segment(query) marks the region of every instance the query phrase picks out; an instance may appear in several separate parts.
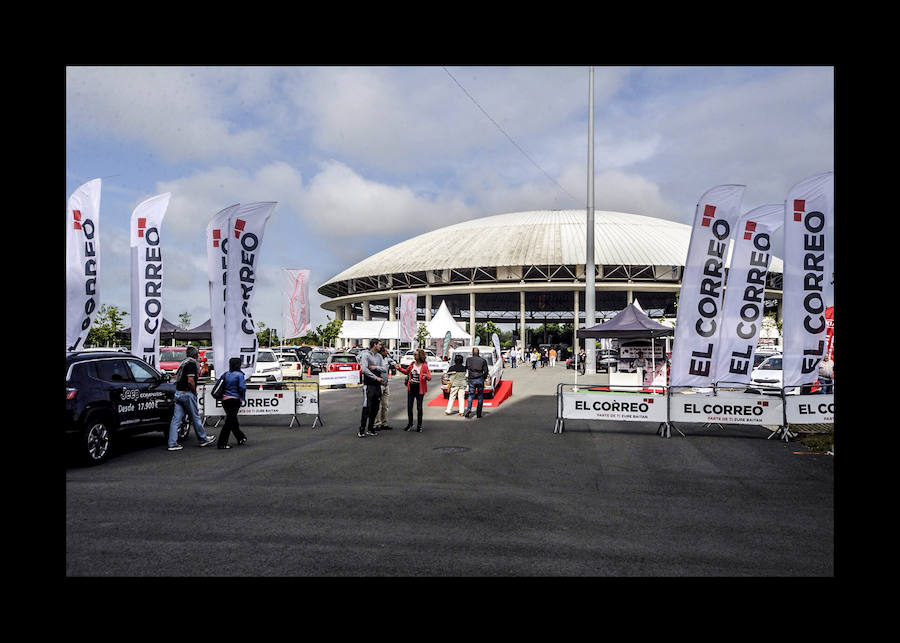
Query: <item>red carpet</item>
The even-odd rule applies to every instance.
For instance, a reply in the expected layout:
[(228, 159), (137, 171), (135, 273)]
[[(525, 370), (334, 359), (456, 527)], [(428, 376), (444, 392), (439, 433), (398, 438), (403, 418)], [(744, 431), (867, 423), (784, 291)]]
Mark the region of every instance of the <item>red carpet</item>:
[[(501, 380), (500, 385), (493, 398), (484, 397), (483, 407), (497, 407), (506, 399), (512, 395), (512, 382), (509, 380)], [(429, 402), (427, 406), (432, 407), (447, 407), (448, 400), (444, 398), (440, 391), (437, 396)], [(454, 399), (453, 406), (458, 408), (458, 399)], [(477, 398), (473, 403), (473, 407), (477, 405)]]

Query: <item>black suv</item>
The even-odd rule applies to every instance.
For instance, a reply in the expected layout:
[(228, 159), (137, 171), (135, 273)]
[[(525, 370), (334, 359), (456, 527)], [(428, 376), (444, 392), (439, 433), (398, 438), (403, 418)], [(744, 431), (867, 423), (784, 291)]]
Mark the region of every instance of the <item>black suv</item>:
[[(98, 352), (67, 353), (66, 358), (66, 396), (65, 429), (66, 438), (77, 445), (79, 454), (88, 464), (99, 464), (107, 459), (114, 436), (160, 431), (167, 435), (174, 408), (175, 386), (168, 375), (164, 375), (135, 356), (112, 351)], [(179, 437), (188, 430), (189, 424), (185, 422), (179, 430)]]

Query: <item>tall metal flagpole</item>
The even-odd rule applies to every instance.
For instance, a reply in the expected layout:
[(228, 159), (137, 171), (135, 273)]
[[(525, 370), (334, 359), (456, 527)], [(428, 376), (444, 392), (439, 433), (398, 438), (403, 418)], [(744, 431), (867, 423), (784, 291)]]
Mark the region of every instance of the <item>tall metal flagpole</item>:
[[(585, 306), (586, 318), (585, 327), (589, 328), (595, 325), (595, 272), (594, 249), (594, 113), (593, 105), (594, 89), (594, 70), (591, 65), (589, 80), (589, 110), (588, 173), (586, 241), (585, 288)], [(595, 338), (585, 338), (585, 375), (596, 375)]]

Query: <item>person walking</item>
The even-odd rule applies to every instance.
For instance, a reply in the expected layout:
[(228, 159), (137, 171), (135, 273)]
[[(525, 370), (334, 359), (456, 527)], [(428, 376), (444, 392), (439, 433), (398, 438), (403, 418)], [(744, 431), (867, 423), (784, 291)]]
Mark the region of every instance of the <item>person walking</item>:
[(448, 387), (449, 391), (448, 402), (445, 413), (447, 415), (451, 415), (454, 399), (458, 398), (458, 416), (463, 418), (463, 407), (465, 396), (467, 371), (463, 363), (463, 356), (457, 353), (454, 357), (454, 364), (448, 368)]
[(375, 436), (374, 423), (379, 410), (382, 393), (382, 383), (387, 371), (380, 353), (382, 342), (374, 337), (370, 342), (369, 350), (361, 351), (359, 355), (361, 371), (363, 375), (363, 406), (358, 434), (359, 438)]
[(428, 368), (426, 355), (424, 349), (417, 349), (414, 356), (414, 360), (408, 367), (398, 366), (398, 370), (408, 376), (407, 383), (408, 394), (407, 399), (408, 425), (403, 429), (408, 432), (413, 429), (413, 404), (415, 400), (417, 408), (417, 417), (416, 432), (422, 432), (422, 424), (423, 402), (424, 395), (427, 391), (427, 383), (432, 377)]
[(512, 368), (516, 368), (516, 359), (517, 355), (516, 348), (512, 347), (510, 350), (509, 354), (511, 365)]
[(540, 355), (537, 350), (538, 349), (533, 349), (531, 356), (532, 370), (536, 370), (537, 365), (539, 360), (540, 360)]
[(170, 424), (168, 438), (168, 451), (180, 450), (184, 447), (177, 442), (178, 429), (183, 419), (187, 414), (200, 443), (199, 446), (204, 447), (214, 443), (216, 435), (207, 435), (200, 419), (196, 394), (196, 385), (200, 369), (197, 359), (199, 352), (196, 347), (187, 346), (185, 359), (180, 363), (175, 376), (176, 391), (174, 401), (174, 412)]
[(557, 353), (555, 349), (551, 347), (549, 351), (549, 365), (551, 368), (556, 366), (555, 365), (557, 356)]
[(239, 357), (234, 357), (229, 359), (229, 371), (223, 375), (223, 395), (221, 403), (224, 410), (226, 418), (217, 442), (217, 449), (231, 449), (228, 444), (229, 436), (233, 434), (240, 446), (247, 442), (246, 436), (240, 428), (238, 418), (241, 402), (246, 399), (246, 382), (241, 368), (241, 361)]
[(389, 354), (387, 347), (383, 343), (380, 352), (383, 362), (389, 372), (382, 379), (382, 396), (380, 402), (378, 416), (373, 426), (374, 432), (394, 429), (387, 422), (387, 417), (390, 404), (390, 372), (396, 372), (396, 366)]
[(482, 417), (482, 413), (485, 381), (488, 375), (488, 368), (487, 361), (481, 357), (478, 347), (473, 347), (472, 356), (466, 359), (465, 364), (469, 383), (468, 400), (466, 406), (465, 417), (470, 417), (474, 397), (477, 393), (478, 399), (478, 403), (476, 411), (476, 418)]

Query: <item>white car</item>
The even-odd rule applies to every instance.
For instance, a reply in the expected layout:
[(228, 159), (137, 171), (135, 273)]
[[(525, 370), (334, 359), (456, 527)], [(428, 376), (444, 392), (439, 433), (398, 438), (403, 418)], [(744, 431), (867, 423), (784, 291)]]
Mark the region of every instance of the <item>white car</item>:
[(303, 373), (302, 363), (295, 352), (290, 352), (276, 353), (276, 357), (280, 364), (283, 379), (302, 379)]
[[(768, 357), (761, 362), (751, 373), (751, 385), (757, 385), (762, 389), (761, 392), (765, 394), (779, 394), (783, 386), (783, 377), (782, 354), (776, 354)], [(799, 395), (801, 392), (801, 387), (789, 387), (783, 393), (787, 395)], [(808, 392), (806, 386), (802, 387), (804, 393), (809, 392), (814, 393), (818, 391), (819, 387), (818, 380), (810, 386)]]
[(270, 349), (259, 349), (257, 353), (256, 366), (254, 371), (250, 378), (250, 383), (265, 383), (282, 382), (283, 380), (281, 365), (275, 353)]
[[(484, 386), (484, 396), (488, 398), (492, 398), (500, 384), (504, 370), (503, 361), (497, 353), (496, 349), (492, 346), (478, 346), (479, 350), (479, 355), (487, 361), (489, 374)], [(462, 354), (464, 365), (466, 359), (472, 355), (473, 346), (460, 346), (450, 350), (449, 359), (448, 364), (453, 364), (456, 354)], [(442, 378), (441, 389), (445, 399), (449, 399), (449, 387), (446, 373)]]
[[(401, 366), (406, 367), (413, 362), (416, 350), (412, 349), (406, 352), (400, 360), (399, 363)], [(438, 359), (434, 352), (429, 349), (424, 349), (426, 356), (426, 361), (430, 363)]]

